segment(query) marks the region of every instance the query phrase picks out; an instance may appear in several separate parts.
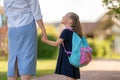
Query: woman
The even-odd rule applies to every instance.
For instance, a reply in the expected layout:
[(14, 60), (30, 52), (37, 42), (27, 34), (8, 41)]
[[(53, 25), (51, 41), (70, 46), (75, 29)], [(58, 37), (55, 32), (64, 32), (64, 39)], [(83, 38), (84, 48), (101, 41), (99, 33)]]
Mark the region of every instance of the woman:
[(21, 80), (30, 80), (33, 74), (34, 76), (36, 72), (36, 67), (37, 49), (37, 33), (35, 21), (36, 21), (41, 29), (43, 38), (44, 37), (47, 38), (46, 33), (42, 19), (41, 10), (40, 11), (39, 1), (37, 0), (4, 0), (4, 7), (5, 11), (8, 21), (8, 46), (9, 50), (8, 65), (8, 80), (17, 80), (17, 77), (20, 76), (21, 76)]

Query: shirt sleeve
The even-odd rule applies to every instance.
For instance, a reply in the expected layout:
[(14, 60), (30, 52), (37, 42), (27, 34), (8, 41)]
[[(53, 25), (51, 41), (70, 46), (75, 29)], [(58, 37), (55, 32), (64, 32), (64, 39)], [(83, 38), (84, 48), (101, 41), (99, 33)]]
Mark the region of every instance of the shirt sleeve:
[(42, 19), (42, 15), (39, 2), (38, 0), (28, 0), (29, 5), (31, 9), (32, 14), (34, 17), (36, 21), (40, 19)]
[(67, 30), (63, 30), (60, 36), (58, 37), (64, 40), (67, 40), (69, 31)]

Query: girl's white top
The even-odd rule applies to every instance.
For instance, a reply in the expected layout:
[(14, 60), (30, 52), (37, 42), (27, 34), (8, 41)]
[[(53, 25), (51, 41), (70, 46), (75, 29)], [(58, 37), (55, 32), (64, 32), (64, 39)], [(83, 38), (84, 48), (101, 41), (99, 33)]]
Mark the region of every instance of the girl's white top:
[(36, 21), (43, 18), (42, 17), (42, 16), (40, 8), (39, 1), (37, 0), (4, 0), (4, 5), (5, 13), (8, 18), (8, 27), (20, 27), (28, 24), (33, 21), (34, 18)]

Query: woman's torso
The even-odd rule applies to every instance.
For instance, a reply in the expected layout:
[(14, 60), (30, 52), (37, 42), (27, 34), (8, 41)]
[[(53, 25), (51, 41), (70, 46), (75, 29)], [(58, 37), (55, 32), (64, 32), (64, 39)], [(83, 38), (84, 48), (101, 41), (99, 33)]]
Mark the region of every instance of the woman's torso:
[(6, 14), (6, 15), (8, 18), (8, 27), (18, 27), (29, 24), (32, 20), (33, 22), (33, 18), (30, 7), (27, 1), (28, 0), (4, 0), (4, 6)]

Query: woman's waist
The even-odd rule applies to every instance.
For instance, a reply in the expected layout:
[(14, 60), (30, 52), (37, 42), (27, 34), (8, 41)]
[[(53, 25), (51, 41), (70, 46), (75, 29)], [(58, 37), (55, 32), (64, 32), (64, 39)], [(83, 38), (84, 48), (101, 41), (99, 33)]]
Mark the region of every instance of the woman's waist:
[(8, 27), (20, 27), (28, 24), (34, 20), (33, 16), (24, 16), (24, 14), (21, 18), (21, 16), (17, 16), (13, 17), (12, 15), (12, 17), (8, 17)]

